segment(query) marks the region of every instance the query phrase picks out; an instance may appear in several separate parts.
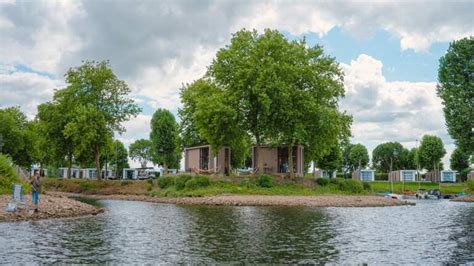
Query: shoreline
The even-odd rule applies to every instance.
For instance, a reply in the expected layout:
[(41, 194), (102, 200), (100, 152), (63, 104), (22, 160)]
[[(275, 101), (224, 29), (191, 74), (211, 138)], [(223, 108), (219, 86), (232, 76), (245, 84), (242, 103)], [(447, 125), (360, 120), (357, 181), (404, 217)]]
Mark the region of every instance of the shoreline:
[(55, 196), (47, 194), (41, 194), (38, 208), (39, 212), (35, 213), (33, 211), (34, 207), (31, 201), (31, 197), (27, 195), (24, 197), (26, 205), (25, 207), (13, 213), (6, 212), (6, 206), (11, 200), (11, 195), (0, 195), (0, 223), (5, 222), (31, 221), (38, 220), (62, 218), (68, 218), (92, 215), (97, 215), (105, 211), (104, 209), (72, 199), (62, 196)]
[(154, 197), (143, 195), (108, 195), (86, 194), (58, 192), (49, 192), (47, 194), (64, 197), (75, 197), (102, 200), (118, 200), (139, 201), (155, 203), (186, 205), (200, 205), (223, 206), (300, 206), (323, 207), (380, 207), (397, 206), (414, 205), (416, 203), (377, 196), (349, 196), (339, 195), (317, 196), (278, 196), (256, 195), (224, 195), (201, 197), (178, 197), (174, 198)]
[(474, 202), (474, 195), (465, 195), (467, 196), (463, 196), (457, 197), (453, 199), (451, 199), (451, 201), (456, 202), (472, 202), (470, 203)]

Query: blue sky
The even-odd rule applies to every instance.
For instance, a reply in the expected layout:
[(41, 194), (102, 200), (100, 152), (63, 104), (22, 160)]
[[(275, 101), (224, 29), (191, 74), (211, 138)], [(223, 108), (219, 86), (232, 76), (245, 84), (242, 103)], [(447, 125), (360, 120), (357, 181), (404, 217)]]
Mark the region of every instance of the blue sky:
[(341, 1), (278, 1), (274, 0), (242, 1), (175, 1), (171, 0), (155, 1), (112, 2), (102, 1), (78, 0), (57, 2), (49, 1), (41, 2), (1, 1), (0, 9), (0, 107), (19, 106), (31, 119), (36, 115), (36, 105), (51, 100), (55, 89), (64, 87), (64, 74), (68, 68), (80, 65), (83, 60), (109, 60), (115, 73), (129, 84), (132, 91), (131, 95), (143, 109), (142, 114), (126, 123), (127, 132), (118, 138), (127, 145), (140, 138), (148, 138), (150, 117), (157, 108), (167, 108), (175, 114), (180, 106), (179, 87), (201, 77), (218, 49), (229, 43), (231, 34), (242, 28), (255, 29), (261, 32), (266, 28), (277, 29), (291, 39), (306, 38), (309, 45), (321, 44), (326, 53), (338, 59), (345, 74), (346, 97), (340, 101), (340, 107), (354, 117), (351, 142), (365, 144), (370, 152), (376, 145), (388, 141), (398, 141), (408, 148), (415, 146), (415, 140), (426, 134), (439, 135), (445, 143), (448, 153), (444, 160), (446, 165), (454, 147), (446, 129), (440, 100), (436, 95), (436, 85), (438, 61), (453, 40), (474, 35), (474, 1), (464, 0), (449, 3), (439, 0), (427, 1), (381, 1), (375, 2)]

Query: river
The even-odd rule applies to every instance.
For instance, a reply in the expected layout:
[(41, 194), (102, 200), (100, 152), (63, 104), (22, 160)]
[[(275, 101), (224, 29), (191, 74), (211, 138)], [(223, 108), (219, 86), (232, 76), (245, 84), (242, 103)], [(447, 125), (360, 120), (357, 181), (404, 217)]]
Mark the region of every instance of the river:
[(103, 200), (95, 202), (106, 209), (106, 213), (93, 217), (89, 217), (0, 224), (0, 263), (12, 264), (25, 263), (112, 263), (117, 264), (140, 263), (213, 263), (219, 262), (278, 263), (355, 263), (384, 264), (391, 263), (404, 264), (463, 263), (474, 264), (474, 204), (445, 201), (418, 201), (416, 206), (372, 208), (321, 208), (299, 207), (241, 207), (185, 206), (114, 200)]

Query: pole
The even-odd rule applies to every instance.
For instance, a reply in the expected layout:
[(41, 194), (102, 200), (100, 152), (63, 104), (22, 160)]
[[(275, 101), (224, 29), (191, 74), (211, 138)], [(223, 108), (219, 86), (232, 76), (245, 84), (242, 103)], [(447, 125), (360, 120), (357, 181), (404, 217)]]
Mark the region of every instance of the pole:
[(392, 169), (393, 159), (394, 158), (390, 157), (390, 170), (389, 174), (390, 182), (391, 189), (391, 193), (393, 193), (393, 182), (392, 173), (391, 175)]

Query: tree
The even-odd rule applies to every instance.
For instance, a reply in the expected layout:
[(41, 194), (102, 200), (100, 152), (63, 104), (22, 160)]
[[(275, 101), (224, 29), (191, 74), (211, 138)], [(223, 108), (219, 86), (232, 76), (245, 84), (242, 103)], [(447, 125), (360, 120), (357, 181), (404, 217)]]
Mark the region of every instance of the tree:
[(131, 159), (136, 160), (140, 162), (142, 168), (146, 168), (147, 167), (147, 163), (152, 160), (152, 156), (151, 151), (152, 147), (152, 143), (150, 140), (140, 139), (132, 143), (129, 147), (129, 155)]
[(334, 146), (330, 148), (329, 152), (322, 156), (317, 162), (317, 166), (321, 169), (329, 171), (335, 171), (340, 168), (342, 160), (342, 152), (339, 146)]
[[(199, 135), (210, 143), (216, 150), (236, 139), (249, 138), (257, 145), (257, 169), (263, 169), (260, 150), (262, 144), (286, 146), (291, 150), (297, 144), (304, 145), (308, 154), (315, 159), (321, 156), (342, 139), (349, 134), (350, 117), (338, 111), (337, 100), (345, 94), (342, 82), (343, 73), (334, 59), (324, 55), (321, 46), (307, 47), (305, 41), (289, 41), (278, 31), (266, 30), (261, 36), (255, 31), (242, 30), (234, 34), (230, 44), (218, 52), (205, 77), (191, 85), (182, 92), (182, 97), (185, 108), (196, 109), (191, 119)], [(292, 165), (293, 157), (289, 156), (289, 164)], [(290, 175), (293, 176), (293, 167), (290, 167)]]
[(440, 58), (440, 63), (438, 73), (438, 79), (437, 92), (444, 106), (443, 110), (449, 134), (456, 142), (457, 146), (466, 151), (474, 151), (474, 73), (474, 41), (474, 37), (470, 36), (451, 43), (446, 54)]
[(400, 156), (400, 169), (417, 169), (417, 157), (416, 159), (417, 153), (417, 149), (415, 148), (413, 148), (410, 150), (403, 148), (401, 153)]
[(98, 178), (101, 179), (101, 153), (115, 132), (121, 133), (125, 130), (121, 124), (140, 112), (140, 108), (128, 96), (130, 89), (125, 82), (117, 78), (110, 67), (108, 61), (97, 62), (93, 61), (85, 61), (81, 66), (69, 69), (66, 75), (66, 82), (69, 86), (60, 92), (62, 97), (57, 100), (74, 103), (68, 106), (73, 114), (64, 129), (64, 134), (73, 140), (74, 144), (74, 152), (78, 157), (84, 154), (92, 154), (96, 168)]
[(114, 168), (116, 172), (116, 176), (119, 178), (122, 178), (123, 170), (124, 168), (128, 168), (130, 167), (128, 161), (128, 154), (127, 150), (122, 142), (118, 140), (115, 140), (112, 145), (111, 148), (110, 158), (109, 160), (111, 164)]
[(356, 144), (351, 147), (349, 154), (349, 163), (351, 170), (352, 171), (353, 171), (360, 168), (362, 169), (366, 167), (368, 165), (369, 161), (369, 157), (367, 149), (364, 145), (360, 144)]
[(375, 168), (380, 171), (386, 173), (392, 170), (401, 169), (402, 163), (402, 159), (403, 147), (400, 143), (396, 142), (388, 142), (386, 143), (380, 144), (374, 149), (372, 157), (372, 161)]
[(421, 141), (421, 144), (419, 148), (419, 157), (421, 166), (429, 171), (436, 170), (440, 170), (440, 164), (441, 160), (446, 153), (442, 140), (438, 136), (424, 135)]
[(469, 154), (458, 147), (457, 146), (451, 155), (450, 161), (451, 169), (458, 171), (460, 175), (461, 179), (465, 180), (466, 176), (463, 175), (466, 174), (467, 176), (468, 169), (470, 164), (469, 159), (470, 155)]
[(18, 107), (10, 107), (8, 108), (0, 109), (0, 135), (2, 139), (2, 153), (7, 154), (11, 157), (13, 162), (18, 165), (29, 168), (35, 161), (34, 157), (35, 155), (35, 147), (34, 143), (36, 135), (31, 132), (32, 128), (26, 116), (22, 113)]
[(151, 129), (150, 138), (152, 145), (152, 161), (156, 164), (163, 164), (165, 174), (167, 173), (168, 167), (172, 164), (176, 165), (181, 156), (181, 152), (179, 146), (179, 127), (173, 114), (169, 111), (165, 109), (158, 109), (154, 114), (151, 121)]

